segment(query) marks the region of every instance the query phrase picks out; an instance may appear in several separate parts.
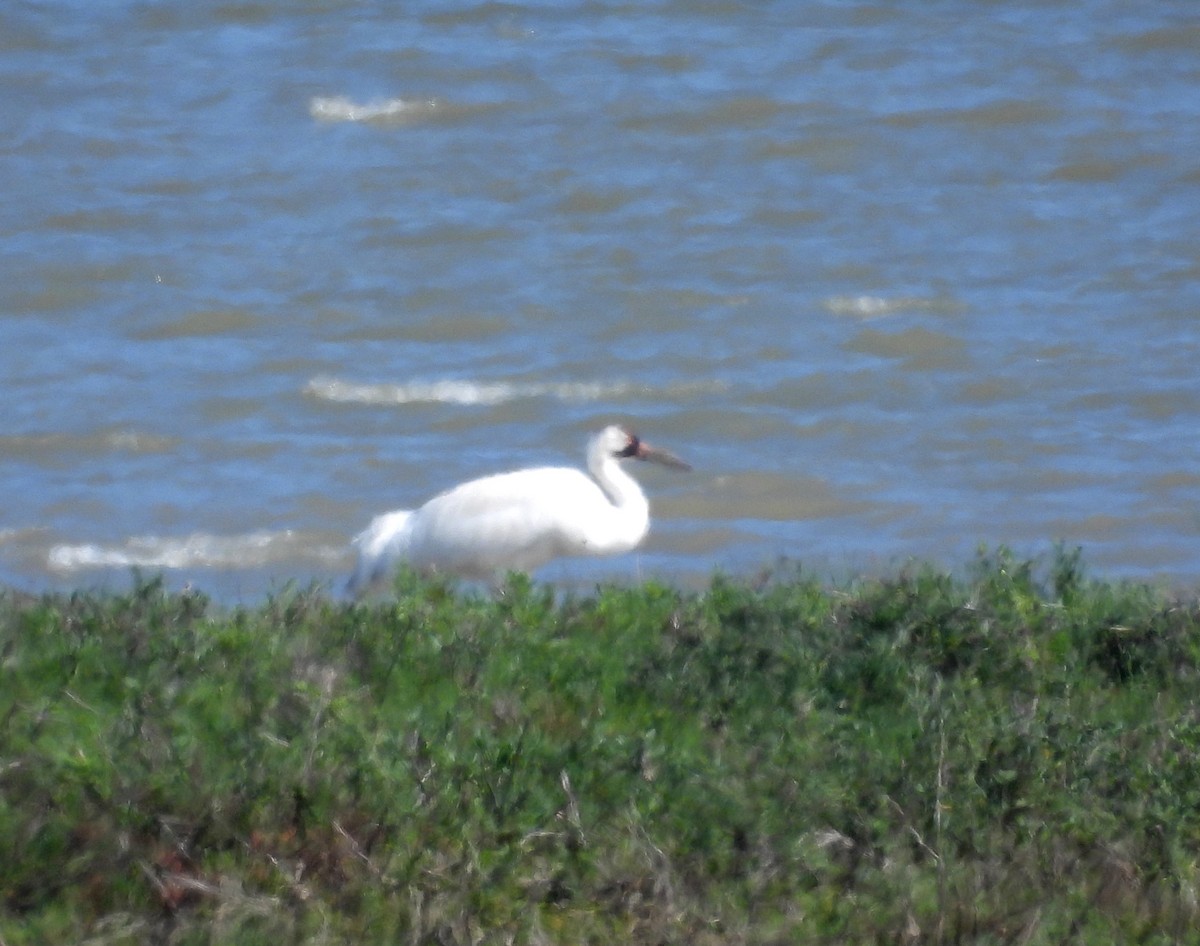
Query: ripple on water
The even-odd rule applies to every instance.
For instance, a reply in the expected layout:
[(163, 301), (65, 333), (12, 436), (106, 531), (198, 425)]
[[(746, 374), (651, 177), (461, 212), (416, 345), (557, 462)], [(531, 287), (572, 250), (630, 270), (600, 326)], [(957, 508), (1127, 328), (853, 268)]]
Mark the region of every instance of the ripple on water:
[(0, 435), (0, 453), (12, 460), (20, 460), (54, 466), (77, 463), (83, 458), (117, 454), (144, 455), (167, 454), (177, 450), (181, 442), (178, 437), (162, 435), (128, 428), (115, 427), (82, 433), (56, 432)]
[(739, 473), (719, 475), (708, 480), (702, 490), (661, 498), (655, 505), (672, 518), (702, 521), (714, 519), (780, 521), (796, 521), (862, 515), (875, 508), (876, 504), (857, 496), (849, 496), (828, 480), (808, 475), (748, 471)]
[(187, 338), (203, 338), (228, 336), (235, 336), (261, 326), (262, 316), (247, 309), (226, 308), (196, 311), (178, 318), (159, 322), (152, 326), (140, 329), (133, 333), (134, 337), (146, 341), (156, 341)]
[(885, 331), (873, 329), (862, 329), (843, 345), (848, 351), (902, 361), (906, 369), (914, 371), (926, 371), (962, 368), (970, 364), (970, 354), (966, 342), (959, 337), (919, 326), (897, 331)]

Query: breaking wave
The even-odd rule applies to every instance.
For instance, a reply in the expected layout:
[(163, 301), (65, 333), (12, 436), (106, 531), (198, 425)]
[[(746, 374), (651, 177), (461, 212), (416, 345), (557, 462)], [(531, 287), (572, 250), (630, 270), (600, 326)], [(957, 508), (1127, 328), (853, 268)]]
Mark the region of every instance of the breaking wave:
[(50, 548), (47, 559), (50, 569), (67, 572), (92, 568), (131, 567), (177, 569), (193, 567), (252, 567), (303, 560), (319, 564), (329, 564), (341, 560), (346, 554), (345, 548), (319, 545), (293, 530), (263, 531), (227, 536), (197, 533), (182, 537), (141, 536), (129, 538), (120, 545), (60, 544)]
[(304, 389), (307, 395), (332, 402), (374, 405), (400, 405), (424, 403), (437, 403), (489, 406), (523, 399), (548, 398), (573, 402), (584, 402), (626, 397), (631, 395), (676, 396), (721, 390), (724, 386), (720, 381), (690, 382), (658, 388), (631, 382), (489, 382), (450, 380), (368, 384), (358, 383), (323, 376), (312, 379)]
[(334, 122), (388, 122), (420, 117), (434, 113), (438, 108), (438, 102), (431, 100), (425, 101), (396, 98), (359, 103), (343, 96), (312, 97), (309, 104), (309, 114), (316, 120)]
[(826, 310), (836, 315), (854, 316), (860, 318), (878, 318), (900, 312), (942, 312), (954, 309), (955, 305), (951, 300), (938, 298), (911, 296), (884, 297), (870, 295), (844, 296), (827, 297), (822, 304)]

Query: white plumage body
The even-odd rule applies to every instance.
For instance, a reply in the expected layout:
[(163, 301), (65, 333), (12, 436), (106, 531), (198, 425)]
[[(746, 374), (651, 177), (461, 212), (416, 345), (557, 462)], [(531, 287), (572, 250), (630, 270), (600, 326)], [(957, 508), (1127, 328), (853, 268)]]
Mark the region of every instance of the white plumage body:
[(649, 527), (649, 507), (641, 488), (619, 465), (623, 456), (656, 460), (681, 469), (687, 465), (662, 451), (654, 450), (620, 428), (611, 426), (592, 439), (587, 461), (591, 476), (572, 468), (544, 467), (499, 474), (467, 482), (436, 496), (416, 510), (391, 512), (377, 517), (355, 540), (360, 559), (349, 587), (359, 590), (382, 578), (401, 560), (420, 571), (441, 572), (483, 580), (503, 571), (530, 571), (555, 558), (574, 555), (612, 555), (632, 550), (644, 539)]

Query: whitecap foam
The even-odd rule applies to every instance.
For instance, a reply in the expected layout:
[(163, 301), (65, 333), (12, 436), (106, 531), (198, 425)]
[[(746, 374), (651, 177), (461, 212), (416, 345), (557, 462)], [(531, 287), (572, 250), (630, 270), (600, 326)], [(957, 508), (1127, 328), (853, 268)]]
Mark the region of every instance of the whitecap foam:
[(47, 558), (49, 567), (57, 571), (74, 571), (95, 568), (130, 567), (176, 569), (195, 567), (260, 567), (274, 563), (293, 562), (298, 558), (328, 564), (340, 561), (346, 549), (314, 544), (292, 530), (277, 531), (258, 531), (240, 535), (221, 536), (204, 533), (194, 533), (184, 537), (135, 536), (118, 545), (78, 544), (57, 544), (50, 549)]
[(463, 405), (493, 405), (526, 398), (551, 397), (562, 400), (585, 401), (628, 393), (630, 386), (622, 383), (601, 384), (597, 383), (481, 382), (461, 380), (417, 381), (412, 382), (368, 384), (350, 382), (328, 377), (319, 377), (311, 380), (305, 388), (306, 393), (317, 398), (336, 402), (375, 405), (400, 405), (416, 403), (443, 403)]
[(436, 101), (421, 101), (396, 98), (357, 103), (345, 96), (321, 96), (310, 99), (309, 113), (315, 120), (335, 122), (380, 122), (401, 120), (431, 113), (437, 109)]
[(382, 406), (392, 406), (425, 403), (439, 403), (474, 406), (487, 406), (525, 399), (548, 397), (563, 401), (586, 402), (632, 395), (675, 396), (722, 389), (723, 385), (716, 381), (685, 383), (658, 389), (626, 381), (602, 382), (526, 382), (447, 380), (368, 384), (351, 382), (325, 376), (311, 379), (304, 389), (307, 395), (326, 401)]
[(827, 311), (837, 315), (846, 315), (862, 318), (877, 318), (904, 311), (923, 311), (928, 312), (944, 310), (951, 308), (950, 302), (933, 298), (909, 296), (886, 297), (870, 295), (844, 296), (831, 296), (822, 302)]

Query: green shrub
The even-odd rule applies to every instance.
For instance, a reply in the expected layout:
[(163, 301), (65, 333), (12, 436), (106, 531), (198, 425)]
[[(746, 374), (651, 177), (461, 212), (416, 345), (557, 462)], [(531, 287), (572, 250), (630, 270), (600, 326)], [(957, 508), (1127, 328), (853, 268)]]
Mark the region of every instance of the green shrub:
[(1196, 702), (1200, 607), (1153, 588), (1088, 579), (1077, 552), (1021, 562), (1001, 548), (954, 574), (915, 564), (896, 575), (831, 588), (797, 573), (746, 582), (720, 576), (696, 594), (655, 583), (567, 597), (516, 575), (490, 596), (400, 574), (393, 599), (363, 604), (332, 602), (317, 589), (284, 591), (258, 607), (227, 610), (137, 576), (129, 593), (0, 598), (0, 942), (628, 943), (1187, 941), (1196, 927), (1200, 853), (1200, 710)]

